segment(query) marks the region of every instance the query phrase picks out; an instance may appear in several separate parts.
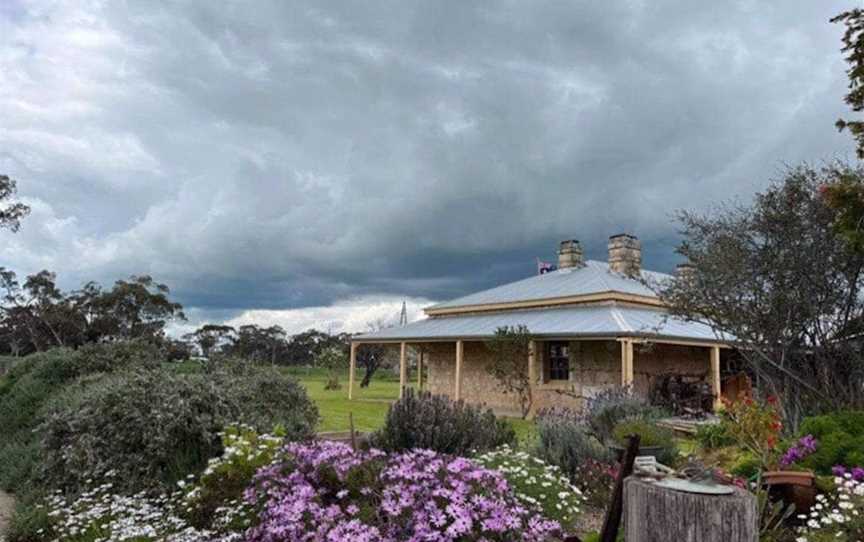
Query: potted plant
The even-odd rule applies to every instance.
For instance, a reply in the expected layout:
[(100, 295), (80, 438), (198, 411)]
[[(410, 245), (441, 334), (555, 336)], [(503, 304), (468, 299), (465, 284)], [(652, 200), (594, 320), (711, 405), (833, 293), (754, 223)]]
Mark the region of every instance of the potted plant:
[(802, 438), (783, 454), (778, 453), (782, 426), (776, 398), (770, 397), (762, 404), (750, 398), (732, 403), (725, 403), (723, 413), (725, 428), (740, 447), (750, 452), (758, 460), (760, 467), (756, 482), (757, 489), (766, 489), (772, 498), (782, 498), (785, 503), (794, 504), (797, 513), (806, 513), (814, 503), (816, 493), (814, 472), (808, 471), (796, 470), (794, 466), (799, 460), (813, 452), (818, 444), (811, 435)]

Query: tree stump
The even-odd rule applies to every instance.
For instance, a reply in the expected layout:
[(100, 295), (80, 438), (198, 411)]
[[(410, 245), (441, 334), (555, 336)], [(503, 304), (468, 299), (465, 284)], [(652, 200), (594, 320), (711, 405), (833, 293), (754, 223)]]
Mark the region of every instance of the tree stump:
[(745, 490), (736, 487), (732, 495), (710, 495), (691, 493), (664, 488), (632, 476), (625, 481), (624, 488), (625, 499), (624, 507), (625, 538), (627, 542), (758, 542), (758, 510), (756, 497)]

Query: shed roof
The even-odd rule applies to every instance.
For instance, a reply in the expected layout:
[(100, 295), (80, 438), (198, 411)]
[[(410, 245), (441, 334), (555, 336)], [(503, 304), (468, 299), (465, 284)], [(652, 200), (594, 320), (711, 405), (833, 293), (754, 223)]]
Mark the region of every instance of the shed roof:
[[(428, 310), (446, 309), (467, 306), (506, 303), (528, 300), (536, 300), (586, 295), (608, 292), (615, 292), (652, 297), (657, 296), (643, 281), (610, 271), (608, 262), (589, 260), (583, 267), (560, 269), (550, 273), (534, 276), (475, 293), (431, 306)], [(649, 271), (641, 271), (642, 279), (648, 282), (660, 282), (671, 277), (666, 274)]]
[(683, 321), (669, 316), (662, 310), (610, 303), (529, 310), (516, 310), (429, 318), (399, 327), (394, 327), (355, 337), (356, 341), (371, 341), (484, 339), (493, 337), (497, 329), (504, 326), (526, 326), (532, 335), (540, 337), (585, 338), (618, 337), (648, 337), (697, 342), (724, 343), (709, 326), (700, 323)]

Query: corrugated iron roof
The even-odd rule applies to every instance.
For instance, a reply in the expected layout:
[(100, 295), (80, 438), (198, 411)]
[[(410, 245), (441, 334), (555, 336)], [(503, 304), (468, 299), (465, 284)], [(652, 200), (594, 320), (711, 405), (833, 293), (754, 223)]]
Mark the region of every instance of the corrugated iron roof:
[[(451, 308), (472, 305), (493, 304), (529, 300), (533, 300), (594, 294), (610, 291), (654, 297), (654, 292), (640, 280), (610, 271), (607, 262), (589, 260), (584, 267), (563, 269), (541, 275), (534, 276), (438, 304), (427, 308), (432, 309)], [(642, 278), (649, 282), (660, 282), (671, 277), (665, 274), (649, 271), (642, 271)]]
[(492, 337), (499, 327), (525, 325), (532, 335), (540, 337), (595, 337), (648, 336), (704, 342), (721, 342), (710, 327), (701, 323), (687, 322), (670, 317), (662, 310), (609, 303), (600, 305), (589, 305), (529, 310), (518, 310), (428, 318), (404, 326), (390, 328), (356, 337), (356, 340), (412, 340), (481, 339)]

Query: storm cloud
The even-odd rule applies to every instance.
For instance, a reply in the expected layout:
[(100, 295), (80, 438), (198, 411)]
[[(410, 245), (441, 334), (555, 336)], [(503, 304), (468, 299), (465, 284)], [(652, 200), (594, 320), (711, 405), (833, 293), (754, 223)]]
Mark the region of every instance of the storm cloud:
[(852, 4), (841, 2), (470, 2), (138, 2), (2, 0), (0, 8), (0, 171), (19, 180), (21, 196), (34, 208), (19, 234), (1, 233), (0, 264), (27, 273), (46, 268), (56, 271), (67, 288), (92, 278), (106, 282), (135, 273), (148, 273), (167, 284), (198, 320), (317, 322), (344, 329), (361, 327), (357, 314), (380, 315), (381, 302), (396, 308), (408, 296), (414, 314), (419, 305), (532, 274), (535, 255), (551, 259), (558, 240), (579, 237), (591, 258), (604, 259), (606, 236), (628, 230), (643, 239), (646, 267), (670, 270), (677, 237), (671, 215), (678, 208), (700, 209), (733, 197), (746, 200), (787, 164), (852, 157), (850, 137), (836, 132), (832, 122), (844, 114), (845, 65), (839, 52), (841, 29), (827, 20)]

